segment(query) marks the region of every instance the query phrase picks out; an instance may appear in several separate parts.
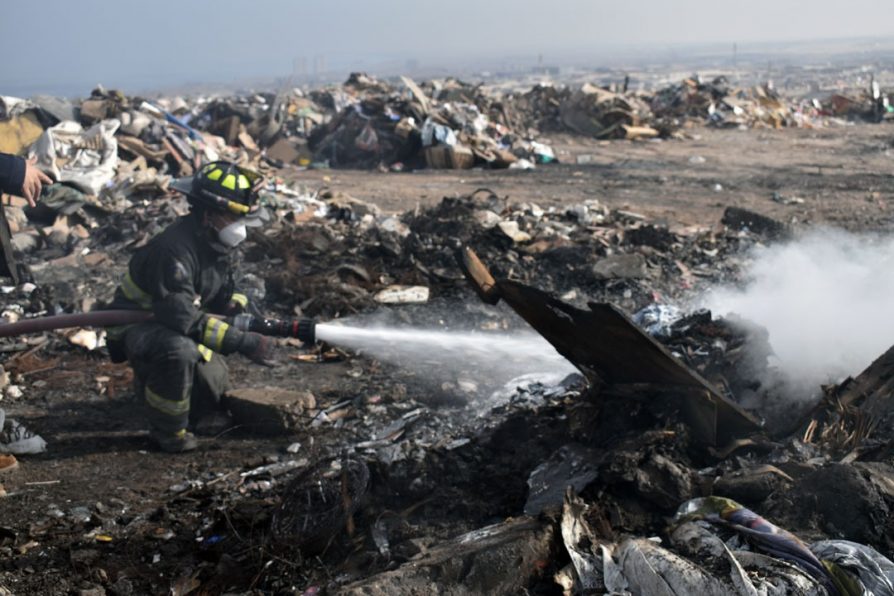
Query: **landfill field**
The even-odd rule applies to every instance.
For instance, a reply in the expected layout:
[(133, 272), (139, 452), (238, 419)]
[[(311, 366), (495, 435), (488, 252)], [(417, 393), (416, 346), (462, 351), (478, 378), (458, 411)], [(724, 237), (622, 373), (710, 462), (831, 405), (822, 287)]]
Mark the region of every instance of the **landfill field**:
[(0, 594), (745, 594), (894, 594), (894, 481), (889, 352), (850, 378), (811, 387), (797, 404), (787, 401), (786, 379), (773, 369), (767, 333), (748, 321), (687, 308), (694, 297), (719, 284), (742, 284), (755, 249), (784, 244), (822, 226), (885, 234), (892, 224), (894, 128), (884, 93), (860, 89), (820, 99), (790, 98), (766, 86), (746, 89), (690, 79), (647, 95), (600, 87), (540, 88), (506, 96), (457, 82), (382, 81), (357, 73), (341, 86), (303, 92), (211, 98), (138, 98), (98, 88), (86, 101), (1, 99), (0, 150), (33, 157), (53, 179), (35, 208), (18, 196), (3, 201), (18, 262), (2, 285), (4, 323), (96, 309), (111, 299), (133, 253), (189, 208), (169, 184), (209, 160), (230, 159), (264, 173), (265, 227), (252, 229), (235, 257), (238, 285), (271, 318), (312, 317), (318, 320), (316, 345), (280, 338), (272, 368), (230, 355), (230, 387), (224, 401), (236, 426), (201, 437), (198, 451), (173, 455), (155, 451), (129, 365), (110, 362), (104, 330), (82, 326), (1, 338), (0, 451), (15, 453), (19, 468), (0, 476)]

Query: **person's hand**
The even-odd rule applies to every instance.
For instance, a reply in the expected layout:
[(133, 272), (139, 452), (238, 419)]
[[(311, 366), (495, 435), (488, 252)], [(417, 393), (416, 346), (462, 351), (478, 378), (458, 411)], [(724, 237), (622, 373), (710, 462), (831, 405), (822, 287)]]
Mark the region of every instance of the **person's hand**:
[(43, 184), (51, 185), (54, 181), (36, 167), (36, 158), (32, 158), (26, 161), (26, 168), (24, 182), (21, 191), (23, 196), (29, 203), (30, 207), (35, 207), (36, 203), (40, 196)]
[(271, 338), (254, 332), (248, 332), (244, 334), (239, 346), (238, 352), (256, 363), (266, 366), (275, 366), (274, 353), (276, 345), (275, 341)]

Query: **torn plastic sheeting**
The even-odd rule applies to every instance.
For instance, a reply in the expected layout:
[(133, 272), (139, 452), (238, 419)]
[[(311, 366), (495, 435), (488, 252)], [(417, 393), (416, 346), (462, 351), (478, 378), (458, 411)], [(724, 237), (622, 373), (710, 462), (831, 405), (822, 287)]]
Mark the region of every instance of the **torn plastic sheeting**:
[(766, 520), (751, 510), (728, 498), (712, 496), (692, 499), (680, 505), (674, 520), (677, 522), (695, 520), (701, 520), (725, 526), (733, 530), (748, 541), (751, 546), (773, 557), (794, 565), (807, 574), (831, 593), (837, 593), (836, 587), (845, 583), (853, 583), (853, 578), (839, 578), (839, 573), (846, 575), (840, 568), (821, 562), (805, 543), (792, 533)]
[(827, 540), (814, 543), (810, 547), (811, 551), (821, 560), (833, 562), (856, 576), (864, 591), (864, 595), (871, 595), (894, 594), (894, 563), (873, 548), (857, 543), (845, 540)]
[(114, 135), (120, 125), (117, 119), (108, 119), (96, 124), (86, 131), (78, 123), (69, 121), (61, 123), (45, 131), (32, 148), (30, 153), (37, 157), (39, 167), (45, 170), (58, 182), (67, 182), (89, 194), (98, 195), (103, 187), (113, 179), (118, 162), (117, 149), (117, 141)]
[(728, 586), (693, 563), (673, 553), (646, 539), (628, 539), (621, 543), (616, 552), (615, 557), (623, 572), (631, 591), (636, 594), (648, 594), (654, 596), (680, 596), (694, 594), (705, 596), (728, 596), (731, 590)]
[(826, 596), (830, 592), (821, 585), (815, 579), (799, 568), (792, 564), (763, 554), (744, 550), (737, 550), (733, 553), (740, 565), (748, 572), (750, 577), (755, 577), (763, 593), (772, 594), (800, 594), (808, 596)]
[(682, 317), (682, 311), (677, 307), (672, 305), (660, 304), (650, 304), (633, 315), (632, 320), (644, 329), (650, 336), (661, 338), (665, 338), (670, 336), (672, 332), (672, 325)]
[(678, 551), (694, 560), (704, 560), (709, 557), (726, 560), (730, 567), (730, 580), (737, 594), (752, 596), (758, 596), (758, 591), (742, 566), (727, 545), (707, 528), (699, 524), (704, 522), (684, 523), (677, 527), (670, 536), (671, 542)]
[(647, 539), (626, 539), (619, 544), (599, 543), (587, 526), (585, 518), (586, 504), (569, 494), (562, 521), (563, 539), (577, 573), (578, 591), (582, 593), (651, 594), (682, 596), (692, 594), (754, 596), (769, 594), (803, 594), (819, 596), (830, 593), (804, 571), (789, 563), (758, 553), (740, 550), (733, 551), (719, 538), (697, 523), (683, 523), (670, 535), (673, 551)]
[(603, 571), (603, 561), (612, 558), (603, 551), (602, 561), (587, 548), (596, 544), (594, 536), (584, 516), (587, 506), (585, 502), (576, 496), (572, 490), (566, 490), (564, 500), (564, 508), (561, 523), (561, 530), (563, 542), (570, 557), (574, 568), (578, 591), (585, 593), (591, 593), (605, 588), (606, 583)]
[(754, 596), (761, 594), (796, 594), (820, 596), (830, 593), (816, 581), (800, 569), (788, 563), (761, 554), (748, 551), (727, 551), (729, 555), (723, 558), (734, 564), (730, 580), (716, 575), (689, 559), (682, 557), (650, 540), (640, 539), (627, 539), (615, 549), (614, 557), (621, 569), (628, 590), (635, 594), (682, 596), (692, 594)]
[(453, 146), (457, 144), (457, 139), (456, 134), (451, 128), (434, 122), (431, 118), (427, 118), (423, 124), (421, 134), (423, 147), (428, 147), (437, 144), (443, 144)]

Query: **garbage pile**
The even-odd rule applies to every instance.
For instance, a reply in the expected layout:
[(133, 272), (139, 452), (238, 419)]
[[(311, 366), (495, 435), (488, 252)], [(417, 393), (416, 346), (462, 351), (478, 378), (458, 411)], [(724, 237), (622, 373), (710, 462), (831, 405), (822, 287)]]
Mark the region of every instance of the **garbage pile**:
[(678, 136), (682, 129), (696, 125), (724, 128), (789, 127), (820, 128), (832, 122), (840, 124), (852, 120), (878, 122), (894, 118), (894, 112), (888, 96), (874, 82), (869, 90), (851, 94), (831, 93), (826, 98), (786, 98), (770, 83), (747, 88), (736, 88), (723, 75), (708, 82), (695, 76), (649, 93), (619, 92), (586, 84), (576, 90), (537, 87), (527, 94), (519, 96), (515, 104), (518, 110), (530, 114), (529, 119), (545, 130), (550, 130), (558, 119), (564, 129), (596, 138), (625, 138), (630, 139)]
[(673, 119), (698, 119), (709, 125), (720, 127), (746, 127), (765, 126), (776, 128), (787, 126), (809, 125), (819, 114), (818, 110), (805, 115), (781, 97), (768, 85), (745, 90), (733, 88), (724, 77), (719, 77), (708, 84), (697, 79), (688, 79), (678, 84), (659, 90), (652, 99), (651, 107), (657, 117)]
[[(497, 277), (546, 301), (555, 316), (594, 313), (593, 303), (611, 306), (623, 329), (650, 348), (655, 362), (698, 382), (701, 405), (689, 410), (679, 387), (602, 380), (587, 368), (556, 381), (516, 378), (499, 398), (477, 393), (486, 386), (474, 364), (436, 386), (363, 356), (328, 347), (296, 353), (290, 366), (343, 362), (345, 383), (317, 394), (275, 394), (287, 406), (283, 424), (300, 438), (281, 453), (176, 480), (149, 510), (140, 498), (110, 497), (96, 503), (42, 504), (29, 524), (0, 530), (3, 570), (18, 574), (55, 552), (58, 565), (115, 593), (269, 591), (368, 593), (431, 592), (433, 584), (471, 593), (618, 591), (653, 593), (884, 593), (891, 585), (889, 514), (894, 506), (894, 469), (890, 467), (889, 356), (827, 394), (812, 416), (775, 423), (778, 388), (767, 380), (766, 333), (740, 321), (677, 311), (672, 306), (699, 286), (735, 279), (748, 248), (787, 237), (787, 226), (755, 213), (731, 207), (714, 227), (674, 227), (590, 200), (558, 208), (511, 201), (487, 189), (395, 216), (331, 188), (315, 193), (272, 177), (262, 196), (273, 223), (249, 236), (239, 257), (239, 283), (272, 314), (316, 316), (326, 321), (400, 306), (396, 319), (436, 325), (446, 309), (469, 328), (494, 332), (519, 325), (513, 313), (475, 303), (457, 263), (457, 251), (472, 246)], [(554, 127), (563, 117), (561, 94), (541, 88), (525, 99), (532, 117), (521, 121), (508, 102), (480, 107), (482, 90), (455, 81), (404, 92), (357, 74), (342, 89), (199, 103), (149, 102), (98, 89), (79, 109), (46, 101), (4, 103), (10, 125), (56, 179), (36, 209), (8, 206), (15, 245), (31, 268), (32, 281), (4, 289), (4, 319), (87, 310), (111, 296), (125, 269), (128, 254), (188, 209), (183, 198), (166, 192), (170, 176), (188, 174), (203, 160), (223, 157), (257, 164), (268, 172), (282, 162), (318, 164), (320, 147), (351, 162), (366, 153), (354, 140), (378, 144), (368, 165), (395, 164), (389, 152), (406, 148), (397, 130), (403, 121), (420, 145), (406, 163), (427, 158), (433, 146), (453, 160), (466, 146), (477, 164), (504, 151), (494, 135), (510, 126)], [(86, 382), (103, 406), (129, 411), (126, 373), (101, 368), (103, 331), (87, 329), (0, 342), (11, 374), (1, 376), (6, 402), (15, 407), (29, 391), (71, 392), (71, 377), (55, 372), (97, 371)], [(583, 126), (625, 137), (647, 121), (647, 104), (593, 88), (575, 98)], [(696, 426), (705, 406), (765, 423), (751, 433), (716, 434), (723, 424)], [(142, 568), (142, 574), (102, 575), (109, 560), (121, 569)], [(542, 162), (547, 152), (526, 139), (519, 146)], [(601, 345), (589, 332), (581, 352), (585, 357)], [(45, 347), (53, 361), (36, 361), (34, 346)], [(636, 359), (634, 374), (655, 372)], [(476, 417), (463, 403), (488, 406)]]
[[(420, 84), (405, 76), (392, 83), (378, 80), (363, 73), (353, 73), (343, 85), (305, 91), (298, 89), (232, 96), (146, 99), (99, 87), (81, 102), (43, 96), (27, 99), (0, 97), (0, 152), (39, 155), (42, 168), (56, 180), (90, 195), (115, 200), (132, 187), (164, 189), (166, 175), (189, 175), (199, 162), (222, 158), (270, 166), (375, 168), (398, 171), (426, 168), (529, 168), (558, 160), (555, 152), (541, 136), (562, 132), (602, 139), (636, 139), (677, 136), (681, 128), (694, 125), (747, 127), (822, 126), (829, 117), (879, 121), (893, 114), (887, 96), (876, 85), (861, 95), (833, 94), (823, 101), (786, 99), (769, 84), (748, 89), (736, 89), (723, 76), (706, 83), (696, 76), (652, 93), (612, 90), (587, 84), (577, 87), (537, 85), (525, 93), (496, 92), (454, 79), (428, 81)], [(131, 164), (119, 174), (119, 161)], [(89, 180), (84, 178), (85, 167), (93, 171)]]
[[(79, 570), (99, 560), (95, 543), (130, 544), (143, 550), (164, 542), (167, 555), (152, 565), (180, 581), (212, 591), (255, 588), (274, 591), (297, 585), (354, 593), (419, 590), (436, 582), (474, 592), (510, 593), (525, 589), (653, 591), (655, 585), (669, 586), (664, 593), (691, 593), (693, 586), (720, 594), (786, 589), (816, 594), (846, 593), (839, 586), (882, 586), (889, 580), (884, 514), (894, 503), (889, 466), (865, 451), (865, 460), (842, 464), (827, 449), (822, 428), (811, 437), (785, 431), (725, 437), (706, 447), (682, 410), (667, 407), (666, 387), (597, 386), (576, 374), (557, 382), (519, 380), (478, 419), (462, 406), (476, 390), (475, 376), (467, 371), (449, 383), (419, 391), (419, 380), (354, 355), (332, 350), (299, 355), (303, 362), (347, 361), (354, 384), (328, 394), (276, 399), (290, 404), (291, 427), (313, 451), (295, 450), (221, 474), (201, 474), (170, 486), (161, 514), (137, 511), (137, 503), (102, 502), (52, 512), (6, 544), (53, 543), (56, 536), (77, 535), (90, 542), (73, 548), (71, 558)], [(487, 331), (519, 324), (507, 311), (474, 304), (455, 257), (461, 246), (473, 246), (496, 276), (527, 284), (581, 310), (593, 301), (617, 304), (667, 349), (670, 356), (724, 391), (728, 398), (759, 417), (773, 388), (754, 386), (767, 364), (741, 348), (762, 335), (738, 322), (673, 311), (671, 304), (701, 284), (734, 279), (746, 249), (786, 235), (786, 226), (743, 210), (728, 210), (723, 224), (704, 229), (663, 226), (635, 212), (609, 209), (595, 200), (553, 209), (511, 201), (486, 189), (401, 215), (382, 214), (375, 206), (332, 190), (313, 194), (276, 182), (265, 191), (265, 204), (274, 216), (272, 226), (245, 242), (240, 283), (256, 291), (268, 311), (329, 319), (372, 312), (400, 302), (402, 318), (423, 322), (428, 305), (445, 305), (467, 324)], [(183, 200), (154, 190), (157, 198), (141, 200), (124, 212), (94, 209), (84, 201), (45, 230), (19, 218), (18, 238), (37, 283), (7, 289), (6, 319), (84, 309), (112, 294), (125, 265), (128, 247), (138, 246), (186, 209)], [(58, 357), (81, 359), (102, 346), (102, 332), (89, 337), (72, 333), (48, 336)], [(748, 507), (797, 535), (798, 562), (764, 533), (792, 544), (792, 536), (752, 523)], [(259, 560), (243, 541), (245, 536), (276, 557)], [(706, 510), (709, 495), (735, 500), (736, 504)], [(823, 567), (805, 566), (801, 540)], [(155, 578), (138, 588), (157, 592), (168, 585)], [(31, 348), (5, 339), (3, 348), (26, 353)], [(86, 236), (71, 232), (81, 216)], [(22, 244), (20, 233), (35, 236), (34, 245)], [(308, 493), (308, 479), (326, 489)], [(100, 128), (91, 146), (103, 147)], [(19, 360), (16, 375), (29, 371)]]
[[(374, 207), (338, 196), (294, 198), (294, 205), (303, 212), (318, 209), (329, 218), (324, 225), (312, 221), (297, 227), (284, 225), (277, 249), (288, 265), (271, 273), (269, 289), (279, 300), (307, 304), (307, 314), (324, 316), (367, 309), (375, 304), (374, 295), (392, 285), (428, 287), (433, 298), (453, 297), (464, 291), (456, 264), (456, 250), (462, 245), (470, 245), (496, 272), (553, 292), (575, 305), (608, 298), (632, 314), (657, 300), (671, 302), (701, 284), (723, 281), (733, 275), (743, 252), (766, 236), (734, 227), (672, 229), (649, 222), (645, 216), (631, 211), (611, 210), (594, 199), (561, 208), (543, 208), (532, 202), (512, 202), (484, 188), (467, 196), (446, 198), (431, 208), (396, 216), (377, 216)], [(284, 202), (281, 216), (298, 218)]]

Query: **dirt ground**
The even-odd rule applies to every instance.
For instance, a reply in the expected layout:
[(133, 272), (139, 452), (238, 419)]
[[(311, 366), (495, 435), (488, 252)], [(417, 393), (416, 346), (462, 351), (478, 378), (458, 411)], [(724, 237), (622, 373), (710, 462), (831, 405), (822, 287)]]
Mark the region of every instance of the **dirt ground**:
[[(884, 227), (892, 190), (890, 172), (894, 159), (894, 146), (889, 126), (858, 124), (821, 129), (782, 129), (724, 130), (700, 128), (688, 130), (691, 140), (661, 140), (637, 142), (595, 142), (573, 136), (557, 136), (546, 140), (556, 148), (561, 164), (541, 167), (533, 171), (499, 170), (440, 171), (424, 170), (400, 174), (357, 171), (306, 171), (294, 177), (312, 189), (329, 185), (390, 210), (401, 211), (435, 203), (445, 196), (464, 195), (483, 186), (513, 200), (535, 202), (543, 208), (596, 199), (612, 208), (626, 208), (679, 225), (713, 225), (728, 205), (752, 209), (781, 220), (808, 223), (828, 223), (850, 228)], [(772, 201), (773, 193), (805, 199), (803, 204), (786, 205)]]
[[(206, 569), (201, 592), (264, 593), (300, 593), (352, 571), (332, 566), (338, 555), (303, 563), (270, 551), (252, 529), (262, 525), (275, 499), (261, 493), (234, 509), (207, 487), (184, 491), (171, 488), (194, 480), (229, 482), (243, 470), (292, 457), (313, 461), (346, 437), (337, 426), (299, 425), (291, 435), (270, 437), (237, 430), (216, 438), (203, 438), (198, 452), (170, 456), (153, 451), (136, 403), (131, 400), (129, 369), (109, 364), (102, 353), (87, 353), (72, 347), (48, 349), (37, 346), (26, 356), (4, 356), (4, 366), (15, 374), (17, 357), (33, 359), (26, 377), (17, 380), (24, 397), (0, 401), (7, 413), (44, 437), (50, 445), (44, 454), (20, 457), (20, 469), (0, 479), (8, 494), (0, 503), (0, 584), (15, 594), (102, 594), (187, 593), (200, 569)], [(589, 142), (569, 137), (551, 138), (562, 163), (537, 167), (535, 171), (423, 171), (408, 173), (321, 170), (286, 174), (310, 188), (328, 186), (397, 213), (434, 204), (446, 196), (460, 196), (483, 186), (512, 201), (533, 202), (546, 209), (593, 199), (613, 209), (631, 210), (672, 226), (715, 226), (727, 206), (740, 206), (798, 225), (829, 224), (855, 230), (887, 231), (894, 199), (894, 129), (885, 125), (858, 125), (814, 130), (691, 130), (692, 139), (648, 142)], [(395, 381), (390, 371), (371, 360), (356, 357), (329, 363), (298, 362), (285, 355), (275, 370), (252, 366), (237, 356), (229, 358), (235, 387), (267, 385), (311, 391), (323, 407), (348, 399), (363, 403), (428, 401), (424, 391)], [(446, 536), (520, 513), (527, 475), (538, 461), (535, 447), (491, 480), (506, 487), (499, 492), (476, 477), (443, 479), (443, 487), (477, 487), (479, 500), (441, 511), (442, 519), (463, 520), (428, 532)], [(372, 508), (358, 513), (358, 527), (371, 524), (382, 511), (413, 506), (418, 495), (385, 470), (373, 470)], [(511, 425), (514, 440), (497, 459), (512, 456), (535, 420)], [(205, 525), (208, 516), (217, 524), (229, 524), (238, 539), (213, 545), (207, 537), (227, 533)], [(772, 200), (777, 197), (804, 199), (791, 205)], [(76, 520), (81, 508), (89, 510), (90, 521)], [(336, 548), (350, 553), (353, 542), (347, 539)], [(460, 418), (463, 414), (453, 406), (442, 406)], [(219, 582), (207, 582), (210, 568)], [(300, 442), (295, 455), (286, 448)]]

